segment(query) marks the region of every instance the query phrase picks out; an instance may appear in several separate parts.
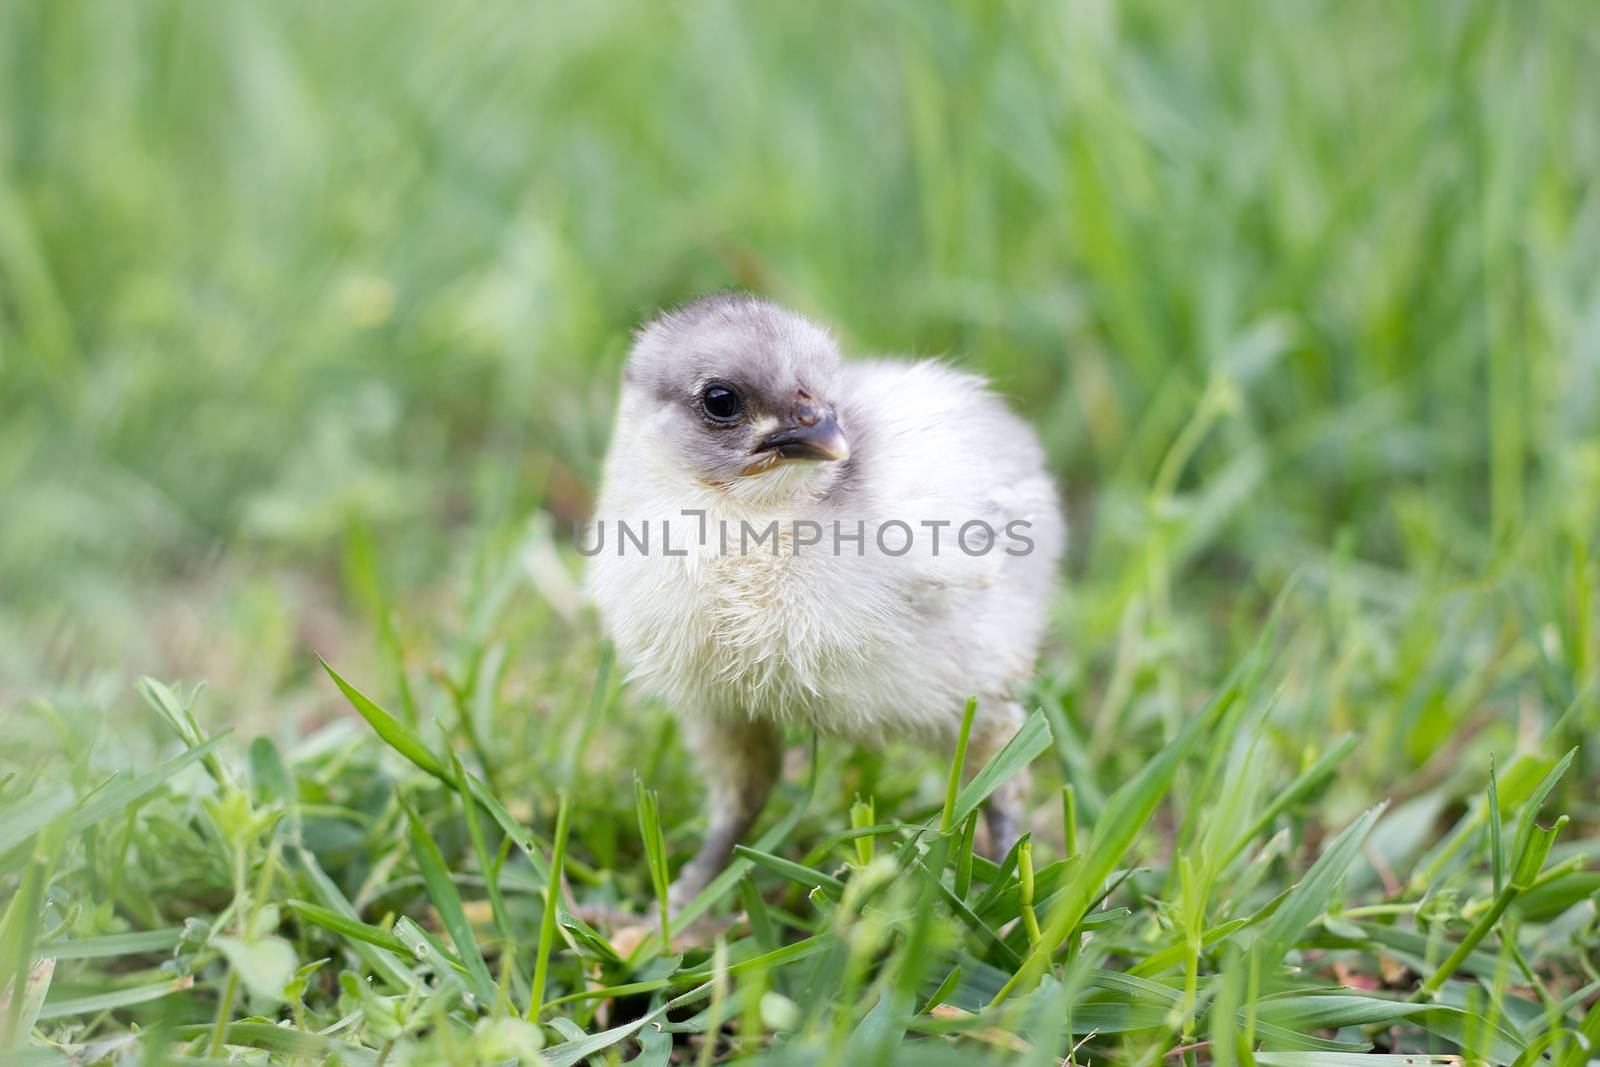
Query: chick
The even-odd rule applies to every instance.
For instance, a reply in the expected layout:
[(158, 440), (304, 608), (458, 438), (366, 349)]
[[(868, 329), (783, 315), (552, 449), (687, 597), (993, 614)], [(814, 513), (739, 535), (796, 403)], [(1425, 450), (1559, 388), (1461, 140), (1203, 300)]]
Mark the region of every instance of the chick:
[[(723, 868), (780, 777), (783, 729), (793, 723), (869, 746), (909, 737), (949, 757), (969, 695), (979, 700), (966, 766), (976, 770), (1013, 734), (1024, 718), (1015, 693), (1030, 672), (1046, 620), (1065, 532), (1055, 489), (1034, 434), (973, 376), (933, 361), (844, 361), (828, 330), (804, 317), (748, 295), (727, 293), (664, 313), (638, 331), (627, 365), (595, 519), (585, 539), (589, 592), (633, 682), (677, 711), (708, 790), (708, 828), (702, 846), (673, 884), (672, 901), (685, 904)], [(1016, 838), (1025, 784), (1019, 777), (991, 797), (985, 816), (991, 852), (1003, 853)]]

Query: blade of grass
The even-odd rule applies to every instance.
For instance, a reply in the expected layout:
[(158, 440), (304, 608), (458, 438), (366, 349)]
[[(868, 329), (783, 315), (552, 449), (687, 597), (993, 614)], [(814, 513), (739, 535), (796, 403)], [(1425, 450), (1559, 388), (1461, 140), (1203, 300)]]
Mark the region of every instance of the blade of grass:
[(481, 804), (494, 820), (528, 858), (539, 875), (546, 875), (545, 862), (532, 835), (512, 817), (483, 780), (465, 770), (458, 779), (428, 747), (418, 732), (386, 711), (350, 684), (319, 656), (319, 662), (350, 703), (369, 724), (384, 742), (419, 768), (458, 792), (463, 789)]
[(350, 684), (322, 657), (318, 655), (318, 661), (355, 710), (362, 716), (386, 744), (421, 769), (448, 785), (455, 785), (444, 763), (431, 751), (418, 732), (386, 711)]
[(634, 782), (636, 812), (648, 868), (658, 907), (660, 955), (665, 956), (671, 954), (671, 940), (669, 906), (669, 875), (667, 849), (660, 819), (658, 798), (655, 792), (646, 789), (642, 780), (636, 776)]
[[(285, 1056), (332, 1062), (348, 1062), (364, 1066), (376, 1063), (378, 1054), (358, 1044), (265, 1022), (237, 1021), (229, 1024), (223, 1032), (224, 1045), (259, 1049)], [(171, 1032), (179, 1041), (191, 1041), (210, 1032), (211, 1024), (179, 1026)]]
[[(314, 854), (303, 848), (297, 851), (298, 863), (313, 893), (325, 908), (342, 918), (352, 922), (361, 923), (356, 910), (339, 888), (322, 869)], [(406, 991), (414, 984), (411, 972), (401, 959), (412, 959), (410, 951), (398, 953), (361, 941), (354, 945), (357, 952), (374, 972), (397, 991)]]
[(969, 697), (965, 706), (958, 735), (956, 749), (951, 762), (945, 799), (940, 822), (940, 832), (948, 834), (956, 823), (955, 809), (968, 746), (977, 706), (977, 697)]
[(184, 931), (178, 927), (157, 930), (125, 933), (55, 941), (39, 946), (39, 953), (59, 960), (88, 959), (163, 952), (173, 949), (179, 942)]
[(1504, 889), (1505, 871), (1505, 858), (1503, 850), (1503, 821), (1499, 800), (1493, 757), (1491, 753), (1489, 771), (1488, 802), (1493, 893), (1497, 898)]
[(197, 761), (207, 759), (230, 734), (232, 730), (224, 730), (148, 772), (123, 781), (119, 781), (93, 795), (73, 816), (71, 833), (78, 834), (110, 815), (120, 813), (139, 799)]
[(390, 932), (352, 918), (331, 909), (296, 899), (290, 899), (285, 902), (291, 911), (306, 921), (350, 940), (381, 948), (402, 958), (412, 957), (412, 950)]
[(99, 1013), (150, 1002), (191, 988), (194, 980), (191, 975), (156, 983), (96, 994), (52, 1001), (47, 999), (38, 1016), (39, 1020), (47, 1020)]
[[(963, 788), (953, 802), (953, 819), (957, 822), (964, 820), (977, 809), (982, 802), (1001, 785), (1030, 764), (1052, 744), (1047, 720), (1042, 710), (1035, 709), (1016, 733)], [(949, 830), (941, 822), (942, 829)]]
[(527, 1016), (529, 1021), (536, 1022), (545, 1005), (543, 1001), (550, 957), (555, 942), (556, 911), (559, 906), (561, 879), (568, 834), (570, 798), (564, 791), (559, 798), (555, 837), (549, 864), (549, 874), (545, 892), (533, 981)]
[(48, 890), (68, 834), (67, 816), (63, 814), (42, 829), (35, 838), (32, 856), (20, 879), (15, 893), (0, 916), (0, 989), (10, 989), (10, 996), (0, 1017), (0, 1050), (9, 1050), (25, 1042), (27, 1035), (21, 1028), (29, 976), (33, 968), (35, 943), (40, 933), (41, 915)]
[(461, 898), (437, 845), (410, 803), (401, 801), (409, 822), (412, 851), (432, 902), (451, 938), (458, 956), (467, 969), (470, 987), (479, 1000), (479, 1009), (487, 1011), (495, 1003), (495, 985), (477, 943), (470, 923), (466, 916)]
[(1217, 870), (1224, 870), (1256, 837), (1269, 828), (1275, 819), (1293, 805), (1316, 790), (1335, 773), (1338, 767), (1357, 746), (1358, 740), (1354, 735), (1347, 734), (1343, 736), (1308, 768), (1296, 776), (1284, 789), (1277, 791), (1261, 813), (1230, 847), (1225, 859), (1218, 865)]
[(72, 807), (74, 803), (72, 791), (64, 786), (57, 786), (38, 793), (24, 800), (0, 810), (0, 856), (4, 856), (46, 826), (58, 816)]
[[(461, 800), (470, 838), (479, 867), (482, 873), (494, 923), (504, 946), (504, 951), (515, 969), (518, 940), (499, 886), (499, 865), (489, 851), (478, 813), (477, 806), (469, 794), (466, 781), (466, 773), (458, 757), (451, 751), (451, 766), (459, 786), (457, 791)], [(513, 979), (522, 977), (513, 970)]]
[[(408, 916), (401, 916), (393, 923), (393, 935), (405, 946), (408, 956), (431, 966), (436, 974), (444, 980), (455, 974), (467, 978), (467, 969), (441, 940)], [(413, 996), (418, 985), (413, 981), (407, 992), (408, 997)]]
[(842, 896), (845, 887), (843, 882), (832, 876), (767, 852), (737, 844), (734, 850), (736, 855), (801, 885), (825, 890), (836, 899)]
[(1265, 975), (1278, 965), (1307, 926), (1326, 909), (1338, 884), (1356, 858), (1373, 824), (1386, 808), (1381, 804), (1364, 813), (1348, 826), (1321, 855), (1298, 885), (1291, 891), (1262, 930), (1255, 949), (1260, 955)]

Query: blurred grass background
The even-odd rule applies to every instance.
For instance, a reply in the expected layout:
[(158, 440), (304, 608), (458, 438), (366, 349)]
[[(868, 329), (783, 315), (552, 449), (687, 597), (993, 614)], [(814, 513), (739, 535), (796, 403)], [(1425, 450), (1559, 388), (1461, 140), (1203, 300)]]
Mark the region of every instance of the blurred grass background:
[[(1117, 967), (1150, 966), (1162, 943), (1264, 914), (1361, 811), (1390, 799), (1343, 885), (1324, 884), (1287, 982), (1406, 995), (1500, 892), (1502, 847), (1484, 828), (1491, 757), (1511, 806), (1574, 744), (1581, 749), (1549, 807), (1573, 819), (1550, 858), (1563, 869), (1554, 902), (1506, 916), (1498, 931), (1564, 1027), (1595, 989), (1600, 699), (1600, 24), (1589, 1), (1073, 3), (367, 3), (0, 0), (0, 808), (12, 813), (0, 881), (43, 893), (46, 927), (74, 941), (185, 928), (176, 958), (66, 964), (54, 976), (51, 1039), (103, 1037), (124, 1023), (75, 999), (193, 974), (194, 993), (118, 1012), (144, 1029), (252, 1014), (209, 930), (320, 890), (380, 926), (438, 915), (400, 799), (420, 810), (482, 923), (484, 875), (447, 790), (389, 754), (320, 673), (314, 652), (491, 785), (528, 833), (551, 837), (559, 783), (572, 794), (571, 872), (582, 900), (645, 913), (653, 901), (630, 780), (660, 790), (664, 849), (680, 860), (694, 848), (699, 787), (664, 715), (620, 690), (578, 595), (569, 524), (587, 513), (631, 328), (662, 306), (730, 285), (758, 290), (835, 325), (848, 351), (944, 355), (985, 372), (1041, 432), (1071, 511), (1069, 574), (1034, 694), (1055, 739), (1037, 769), (1040, 862), (1073, 852), (1052, 786), (1072, 783), (1084, 831), (1127, 854), (1127, 930), (1102, 934)], [(860, 754), (826, 742), (803, 815), (796, 767), (766, 823), (795, 816), (792, 855), (824, 869), (863, 797), (890, 823), (939, 811), (944, 759)], [(173, 739), (133, 690), (138, 675), (211, 684), (183, 738), (237, 726), (199, 786), (173, 781), (84, 833), (28, 835), (70, 805), (107, 808), (171, 751)], [(1105, 806), (1257, 643), (1270, 654), (1242, 714), (1206, 740), (1206, 769), (1181, 766), (1147, 829), (1112, 824)], [(302, 1031), (350, 1018), (334, 979), (366, 974), (349, 946), (296, 918), (294, 961), (340, 956), (312, 987)], [(514, 922), (487, 941), (500, 962), (527, 968), (540, 879), (518, 859), (502, 872)], [(879, 1013), (873, 990), (823, 979), (803, 985), (813, 1039)], [(1529, 1041), (1539, 1006), (1499, 973), (1492, 989), (1454, 980), (1443, 990), (1478, 1018), (1514, 1008)], [(1094, 1051), (1155, 1063), (1192, 1034), (1153, 1032), (1103, 1036)], [(1225, 992), (1239, 940), (1224, 938), (1186, 972)], [(586, 957), (556, 948), (552, 993), (588, 982)], [(293, 810), (292, 829), (258, 838), (237, 824)], [(995, 972), (993, 956), (956, 992), (969, 1009)], [(241, 892), (234, 872), (260, 862), (262, 892)], [(0, 939), (0, 954), (26, 965), (30, 942)], [(1391, 933), (1427, 946), (1396, 964)]]
[(1422, 5), (1097, 2), (1062, 4), (195, 4), (0, 4), (0, 708), (33, 694), (127, 708), (133, 674), (211, 679), (227, 714), (295, 729), (285, 709), (333, 707), (310, 652), (378, 663), (381, 630), (418, 675), (431, 663), (428, 640), (481, 640), (494, 559), (534, 560), (496, 603), (538, 619), (517, 655), (561, 665), (593, 632), (570, 619), (560, 554), (596, 476), (630, 328), (659, 306), (725, 286), (758, 289), (834, 324), (850, 350), (948, 354), (987, 372), (1039, 428), (1069, 496), (1075, 543), (1046, 684), (1113, 750), (1123, 723), (1173, 722), (1234, 659), (1291, 573), (1305, 579), (1296, 741), (1340, 727), (1372, 731), (1364, 773), (1385, 780), (1424, 764), (1457, 732), (1503, 745), (1570, 705), (1594, 672), (1591, 588), (1600, 503), (1600, 24), (1581, 2)]

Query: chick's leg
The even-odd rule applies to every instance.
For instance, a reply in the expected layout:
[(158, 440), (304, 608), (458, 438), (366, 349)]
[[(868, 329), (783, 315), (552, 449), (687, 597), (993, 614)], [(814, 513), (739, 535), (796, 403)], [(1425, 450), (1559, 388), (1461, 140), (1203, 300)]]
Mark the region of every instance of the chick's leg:
[(693, 899), (727, 864), (733, 850), (754, 823), (781, 773), (782, 741), (779, 731), (766, 722), (689, 720), (685, 739), (707, 784), (708, 829), (698, 853), (680, 871), (668, 894), (674, 913)]
[[(984, 809), (984, 828), (987, 832), (987, 846), (983, 851), (990, 858), (999, 863), (1025, 830), (1025, 810), (1031, 774), (1024, 768), (998, 787), (986, 801)], [(1025, 718), (1019, 705), (1009, 702), (984, 708), (982, 704), (974, 724), (965, 763), (964, 776), (969, 779), (984, 767), (992, 757), (1000, 751), (1020, 727)]]

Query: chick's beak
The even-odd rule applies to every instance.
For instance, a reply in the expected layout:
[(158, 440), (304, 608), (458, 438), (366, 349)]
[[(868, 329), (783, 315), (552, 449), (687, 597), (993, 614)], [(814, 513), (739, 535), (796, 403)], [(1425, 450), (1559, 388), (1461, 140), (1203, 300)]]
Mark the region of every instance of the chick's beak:
[(783, 460), (804, 460), (841, 461), (847, 459), (850, 453), (848, 441), (837, 422), (833, 411), (803, 399), (792, 410), (784, 425), (761, 440), (753, 451), (759, 453), (774, 452)]

